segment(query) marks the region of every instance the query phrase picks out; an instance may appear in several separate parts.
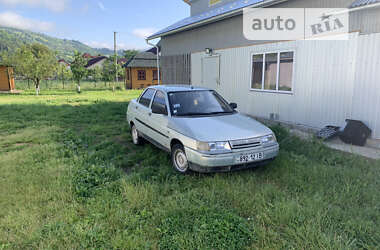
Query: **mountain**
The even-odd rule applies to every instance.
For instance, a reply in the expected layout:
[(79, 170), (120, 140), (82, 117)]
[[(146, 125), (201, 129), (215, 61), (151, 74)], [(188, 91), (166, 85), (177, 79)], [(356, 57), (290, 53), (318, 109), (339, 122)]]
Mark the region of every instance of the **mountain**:
[[(105, 48), (99, 49), (93, 48), (78, 41), (73, 40), (61, 39), (52, 37), (44, 34), (23, 30), (12, 28), (0, 27), (0, 51), (5, 50), (13, 50), (25, 44), (38, 43), (44, 44), (52, 50), (57, 52), (57, 54), (60, 59), (64, 59), (70, 61), (73, 56), (75, 51), (82, 53), (88, 53), (92, 55), (112, 55), (113, 51), (109, 49)], [(117, 52), (121, 55), (122, 51)]]

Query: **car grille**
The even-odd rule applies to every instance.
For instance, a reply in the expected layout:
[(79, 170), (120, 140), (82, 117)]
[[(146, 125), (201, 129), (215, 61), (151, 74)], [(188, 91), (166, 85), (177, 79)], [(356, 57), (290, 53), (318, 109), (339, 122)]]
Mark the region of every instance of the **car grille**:
[(254, 138), (252, 139), (248, 139), (238, 140), (230, 141), (231, 148), (233, 149), (237, 149), (250, 148), (257, 147), (261, 146), (261, 140), (258, 138)]

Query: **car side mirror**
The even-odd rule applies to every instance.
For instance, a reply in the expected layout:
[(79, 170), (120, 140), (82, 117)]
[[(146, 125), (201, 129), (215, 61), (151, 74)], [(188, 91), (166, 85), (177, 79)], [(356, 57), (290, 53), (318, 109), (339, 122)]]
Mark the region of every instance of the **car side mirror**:
[(234, 109), (237, 109), (238, 105), (235, 103), (230, 103), (229, 105), (232, 109), (236, 110)]
[(153, 114), (157, 114), (168, 115), (168, 114), (167, 110), (165, 106), (153, 105), (152, 106), (152, 112)]

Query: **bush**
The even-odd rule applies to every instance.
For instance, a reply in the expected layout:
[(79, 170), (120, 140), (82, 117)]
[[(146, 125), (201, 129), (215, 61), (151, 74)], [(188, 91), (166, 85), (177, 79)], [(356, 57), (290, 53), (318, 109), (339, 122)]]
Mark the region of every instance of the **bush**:
[(120, 171), (113, 166), (86, 165), (81, 165), (74, 170), (72, 182), (73, 182), (73, 188), (74, 192), (78, 197), (85, 198), (91, 197), (95, 194), (97, 190), (107, 187), (114, 188), (117, 180), (120, 179), (121, 175)]

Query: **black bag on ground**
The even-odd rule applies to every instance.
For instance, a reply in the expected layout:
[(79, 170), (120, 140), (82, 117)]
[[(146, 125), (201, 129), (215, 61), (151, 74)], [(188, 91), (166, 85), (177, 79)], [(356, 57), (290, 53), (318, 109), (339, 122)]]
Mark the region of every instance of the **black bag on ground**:
[(348, 119), (346, 120), (347, 124), (343, 131), (339, 136), (342, 141), (348, 144), (356, 145), (359, 146), (363, 146), (365, 145), (368, 138), (371, 134), (372, 131), (362, 122), (357, 120), (352, 120)]

